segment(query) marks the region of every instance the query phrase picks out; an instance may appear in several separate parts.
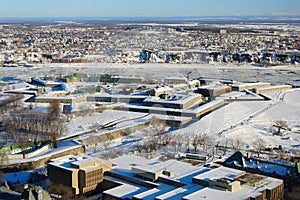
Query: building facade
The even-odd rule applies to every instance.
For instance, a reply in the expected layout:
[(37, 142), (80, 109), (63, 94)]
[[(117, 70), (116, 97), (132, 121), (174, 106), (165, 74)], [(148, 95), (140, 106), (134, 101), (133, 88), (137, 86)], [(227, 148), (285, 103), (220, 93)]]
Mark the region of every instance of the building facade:
[(51, 160), (47, 167), (48, 172), (48, 176), (53, 182), (62, 184), (68, 187), (72, 195), (83, 194), (95, 190), (99, 184), (103, 181), (103, 176), (105, 171), (109, 171), (111, 168), (111, 164), (104, 162), (101, 160), (93, 157), (89, 157), (85, 156), (83, 157), (77, 156), (68, 156), (56, 159)]

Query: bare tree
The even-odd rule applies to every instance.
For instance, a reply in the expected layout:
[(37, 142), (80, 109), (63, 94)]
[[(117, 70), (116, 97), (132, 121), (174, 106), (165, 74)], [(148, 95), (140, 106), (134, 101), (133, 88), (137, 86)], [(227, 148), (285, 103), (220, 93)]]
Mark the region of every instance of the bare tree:
[(282, 130), (286, 130), (288, 129), (288, 125), (287, 121), (282, 120), (278, 120), (274, 122), (270, 128), (270, 132), (274, 135), (281, 135), (281, 130), (284, 129)]
[(54, 100), (56, 101), (51, 102), (49, 107), (48, 108), (48, 114), (51, 115), (52, 118), (56, 118), (60, 116), (60, 111), (61, 113), (60, 108), (60, 104), (58, 100)]
[[(0, 150), (6, 146), (8, 141), (8, 134), (4, 132), (1, 133), (0, 144)], [(3, 152), (0, 152), (0, 163), (1, 165), (5, 163), (7, 160), (7, 154), (4, 150)]]
[(221, 143), (221, 144), (223, 148), (222, 147), (223, 153), (223, 155), (224, 157), (229, 147), (228, 144), (229, 146), (229, 142), (228, 138), (224, 138)]
[[(8, 156), (6, 152), (0, 152), (0, 165), (4, 165), (8, 160)], [(1, 178), (0, 176), (0, 180), (1, 182)]]
[(153, 136), (151, 136), (147, 138), (144, 141), (144, 145), (147, 152), (151, 154), (153, 152), (157, 151), (159, 147), (157, 137)]
[(77, 116), (85, 116), (89, 115), (94, 112), (95, 109), (90, 105), (88, 104), (81, 104), (78, 106), (78, 110), (80, 111), (73, 112), (71, 112)]
[(102, 144), (104, 149), (107, 150), (110, 148), (113, 138), (108, 134), (106, 134), (103, 139), (103, 143)]
[(0, 103), (0, 109), (1, 113), (5, 113), (8, 109), (15, 109), (19, 108), (21, 104), (21, 100), (24, 96), (21, 94), (9, 94), (8, 98), (4, 100), (3, 99)]
[(259, 138), (260, 139), (256, 139), (252, 144), (254, 149), (258, 156), (259, 157), (262, 152), (265, 148), (265, 142), (264, 140)]
[(235, 150), (241, 150), (242, 148), (245, 144), (240, 138), (235, 138), (237, 139), (232, 139), (231, 142), (232, 148)]
[(155, 136), (151, 136), (147, 141), (148, 143), (150, 153), (151, 152), (158, 150), (159, 145), (158, 144), (157, 138)]
[(157, 139), (159, 144), (163, 145), (164, 146), (168, 144), (172, 137), (172, 135), (167, 133), (165, 134), (161, 134), (156, 136)]
[(63, 132), (65, 131), (67, 126), (66, 127), (66, 122), (65, 118), (58, 118), (54, 120), (53, 120), (49, 128), (51, 129), (49, 130), (51, 141), (54, 145), (54, 148), (57, 148), (57, 142), (58, 138), (62, 136)]
[(194, 135), (192, 139), (192, 145), (194, 148), (194, 153), (197, 153), (197, 149), (199, 144), (200, 144), (199, 135)]
[(49, 192), (52, 194), (57, 194), (61, 195), (63, 199), (69, 199), (74, 197), (72, 193), (70, 188), (64, 185), (59, 183), (55, 183), (50, 181), (46, 181), (46, 187), (47, 187)]
[[(28, 147), (29, 143), (34, 142), (36, 149), (39, 140), (42, 141), (49, 141), (53, 143), (55, 148), (57, 145), (57, 140), (66, 129), (66, 123), (64, 118), (58, 116), (56, 104), (53, 104), (51, 110), (50, 108), (48, 113), (40, 113), (33, 110), (27, 110), (21, 109), (15, 110), (8, 115), (5, 115), (3, 120), (4, 126), (5, 131), (9, 134), (12, 141), (20, 147), (24, 156), (25, 156), (25, 152)], [(17, 96), (16, 99), (21, 98)]]
[(198, 135), (198, 141), (199, 139), (198, 144), (201, 145), (202, 145), (203, 151), (206, 151), (206, 146), (209, 141), (209, 136), (207, 134), (203, 133)]
[(53, 143), (55, 149), (56, 147), (57, 149), (57, 140), (62, 134), (66, 129), (66, 122), (65, 118), (60, 117), (60, 103), (57, 101), (55, 101), (50, 104), (45, 123), (47, 130), (48, 131), (46, 131), (50, 138), (49, 138), (52, 143)]
[(17, 139), (17, 134), (16, 134), (19, 128), (19, 124), (17, 120), (18, 119), (15, 115), (11, 115), (11, 114), (3, 120), (4, 125), (5, 129), (5, 130), (9, 136), (10, 139), (11, 137), (12, 142), (16, 143)]
[(141, 154), (144, 148), (144, 146), (143, 142), (139, 141), (137, 141), (136, 143), (135, 141), (134, 147), (136, 151), (140, 154)]
[(175, 141), (177, 146), (177, 150), (180, 152), (181, 152), (183, 143), (185, 138), (183, 134), (178, 133), (178, 134), (175, 135), (174, 138)]
[(153, 116), (151, 119), (150, 123), (150, 127), (151, 127), (154, 134), (155, 135), (161, 135), (165, 133), (166, 124), (161, 122), (157, 117)]
[(21, 106), (21, 99), (25, 98), (24, 97), (24, 95), (20, 93), (18, 94), (13, 95), (11, 99), (12, 99), (12, 103), (14, 108), (17, 108)]
[(220, 148), (222, 141), (219, 139), (218, 139), (214, 141), (214, 146), (216, 150), (216, 154), (218, 154), (218, 149)]
[(190, 146), (193, 141), (195, 134), (193, 133), (188, 133), (184, 139), (186, 143), (185, 148), (186, 146), (186, 152), (190, 153)]
[(25, 157), (27, 148), (29, 147), (30, 137), (29, 139), (28, 134), (24, 133), (17, 133), (19, 134), (15, 134), (17, 135), (17, 139), (16, 144), (17, 142), (18, 146), (21, 150), (23, 157), (24, 159)]
[(35, 107), (34, 106), (31, 102), (29, 105), (29, 110), (31, 110)]
[(131, 127), (127, 127), (129, 128), (126, 128), (122, 130), (122, 134), (123, 136), (127, 136), (135, 132), (135, 130)]

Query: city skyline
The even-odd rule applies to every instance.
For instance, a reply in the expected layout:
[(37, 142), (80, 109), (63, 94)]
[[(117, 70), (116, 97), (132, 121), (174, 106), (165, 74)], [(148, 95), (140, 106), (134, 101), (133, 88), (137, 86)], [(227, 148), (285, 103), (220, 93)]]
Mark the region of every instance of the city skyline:
[(179, 0), (154, 0), (150, 1), (132, 0), (111, 0), (113, 1), (91, 0), (84, 1), (76, 0), (70, 0), (58, 1), (60, 0), (46, 1), (30, 0), (24, 1), (12, 0), (8, 1), (2, 2), (0, 9), (0, 17), (4, 18), (7, 17), (153, 17), (160, 16), (164, 17), (181, 16), (255, 16), (290, 15), (299, 15), (298, 8), (300, 5), (300, 1), (296, 0), (290, 0), (286, 1), (282, 0), (267, 0), (263, 1), (255, 0), (250, 1), (242, 0), (230, 0), (232, 1), (218, 0), (207, 1), (201, 0), (189, 0), (185, 1)]

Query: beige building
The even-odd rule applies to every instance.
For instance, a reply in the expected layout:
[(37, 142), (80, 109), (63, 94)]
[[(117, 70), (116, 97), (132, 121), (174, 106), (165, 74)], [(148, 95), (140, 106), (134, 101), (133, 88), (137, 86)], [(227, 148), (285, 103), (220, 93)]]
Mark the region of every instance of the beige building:
[(246, 90), (250, 90), (254, 88), (258, 88), (269, 87), (272, 85), (269, 83), (261, 82), (257, 82), (255, 83), (245, 83), (235, 84), (229, 85), (232, 87), (232, 91), (239, 91)]
[(97, 158), (85, 156), (75, 156), (71, 155), (73, 156), (68, 156), (56, 159), (51, 160), (47, 167), (48, 172), (48, 176), (53, 182), (62, 184), (70, 188), (70, 193), (74, 195), (81, 194), (92, 191), (96, 189), (99, 183), (103, 182), (103, 176), (104, 172), (111, 170), (112, 166), (111, 163), (107, 163)]
[(110, 160), (113, 164), (113, 169), (109, 172), (105, 178), (109, 182), (114, 182), (115, 186), (103, 192), (103, 199), (133, 199), (137, 200), (148, 199), (162, 200), (169, 199), (200, 200), (218, 200), (222, 199), (239, 200), (278, 200), (283, 199), (283, 180), (278, 179), (256, 174), (253, 174), (240, 170), (217, 165), (211, 168), (193, 166), (187, 163), (176, 160), (169, 160), (162, 162), (155, 160), (148, 160), (144, 158), (133, 155), (127, 155)]
[(160, 87), (158, 86), (152, 89), (147, 91), (147, 94), (151, 96), (157, 96), (157, 97), (163, 94), (167, 94), (174, 91), (173, 90), (173, 89), (167, 86)]
[(146, 106), (152, 106), (168, 108), (181, 109), (188, 109), (193, 106), (201, 103), (202, 101), (202, 95), (196, 94), (190, 94), (186, 95), (174, 94), (175, 95), (170, 94), (165, 96), (166, 97), (165, 99), (161, 99), (157, 97), (149, 97), (144, 100), (143, 103)]
[(50, 103), (57, 102), (66, 104), (70, 104), (72, 102), (84, 102), (86, 101), (86, 97), (81, 95), (75, 96), (63, 96), (63, 93), (61, 93), (57, 95), (59, 96), (39, 96), (35, 98), (35, 102), (38, 103)]
[(220, 29), (219, 32), (221, 34), (227, 34), (228, 30), (227, 32), (227, 29)]
[(272, 92), (276, 91), (280, 91), (292, 89), (292, 86), (290, 85), (279, 85), (277, 86), (273, 86), (258, 88), (254, 88), (253, 91), (254, 93), (258, 94)]

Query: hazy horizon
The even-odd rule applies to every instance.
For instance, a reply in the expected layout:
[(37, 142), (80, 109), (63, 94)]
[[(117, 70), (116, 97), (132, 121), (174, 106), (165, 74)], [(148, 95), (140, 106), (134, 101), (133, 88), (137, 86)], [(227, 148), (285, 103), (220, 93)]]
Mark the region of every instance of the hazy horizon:
[(287, 16), (284, 15), (280, 16), (168, 16), (162, 17), (158, 16), (148, 17), (141, 16), (121, 17), (106, 17), (100, 16), (96, 17), (84, 17), (86, 16), (78, 17), (17, 17), (0, 17), (0, 23), (31, 23), (40, 22), (51, 23), (64, 22), (68, 23), (75, 22), (84, 23), (89, 22), (93, 23), (99, 22), (108, 23), (112, 22), (139, 23), (210, 23), (216, 24), (223, 23), (276, 23), (300, 23), (300, 16)]
[(300, 16), (298, 9), (300, 5), (300, 0), (263, 0), (265, 1), (255, 0), (250, 1), (242, 0), (232, 0), (228, 1), (222, 0), (213, 0), (209, 1), (199, 0), (154, 0), (150, 1), (136, 0), (113, 0), (109, 1), (99, 0), (88, 0), (84, 1), (78, 0), (54, 0), (50, 1), (28, 0), (24, 1), (10, 0), (1, 3), (0, 12), (0, 18), (45, 18), (49, 17), (54, 18), (77, 17), (110, 17), (117, 18), (122, 17), (126, 18), (135, 17), (180, 17), (178, 16), (187, 17), (206, 17), (247, 16)]

